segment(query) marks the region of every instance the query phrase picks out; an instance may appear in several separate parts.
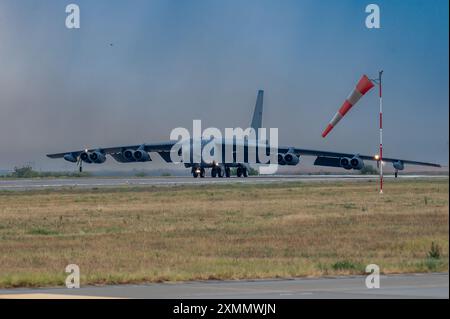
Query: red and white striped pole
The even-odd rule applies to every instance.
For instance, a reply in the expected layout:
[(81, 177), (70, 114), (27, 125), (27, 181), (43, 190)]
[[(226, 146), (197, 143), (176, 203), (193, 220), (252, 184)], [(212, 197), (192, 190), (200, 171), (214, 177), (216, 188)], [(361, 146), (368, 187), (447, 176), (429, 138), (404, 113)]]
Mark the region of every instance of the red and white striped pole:
[(379, 151), (379, 155), (373, 158), (378, 161), (380, 172), (380, 194), (384, 193), (383, 192), (383, 160), (382, 162), (383, 154), (382, 125), (382, 76), (383, 70), (379, 71), (379, 75), (378, 79), (370, 79), (365, 75), (362, 76), (357, 85), (344, 102), (338, 111), (331, 120), (321, 135), (324, 139), (337, 124), (346, 114), (359, 100), (363, 96), (370, 90), (374, 87), (374, 83), (379, 85), (379, 132), (380, 136)]
[(378, 78), (379, 84), (379, 108), (380, 106), (379, 113), (379, 123), (380, 143), (379, 148), (380, 148), (379, 152), (380, 170), (380, 194), (384, 193), (383, 192), (383, 142), (382, 135), (383, 131), (382, 124), (382, 76), (383, 70), (379, 71), (379, 80)]

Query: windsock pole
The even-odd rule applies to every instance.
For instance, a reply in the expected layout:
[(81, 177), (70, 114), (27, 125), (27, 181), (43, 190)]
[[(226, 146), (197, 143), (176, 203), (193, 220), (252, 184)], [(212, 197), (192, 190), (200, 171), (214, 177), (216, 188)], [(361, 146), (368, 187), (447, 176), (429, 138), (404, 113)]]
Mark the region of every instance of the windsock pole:
[(380, 143), (379, 147), (380, 165), (380, 194), (383, 194), (383, 142), (382, 135), (383, 131), (382, 124), (382, 76), (383, 70), (379, 71), (379, 77), (378, 81), (379, 87), (379, 125)]
[(330, 132), (354, 105), (358, 102), (360, 98), (368, 92), (376, 83), (379, 87), (379, 132), (380, 136), (379, 149), (379, 155), (373, 158), (378, 161), (380, 172), (380, 194), (384, 193), (383, 192), (383, 162), (382, 160), (383, 156), (382, 123), (382, 75), (383, 71), (381, 70), (377, 79), (370, 79), (365, 75), (362, 76), (357, 85), (344, 102), (338, 111), (331, 120), (325, 129), (322, 133), (322, 137), (325, 138)]

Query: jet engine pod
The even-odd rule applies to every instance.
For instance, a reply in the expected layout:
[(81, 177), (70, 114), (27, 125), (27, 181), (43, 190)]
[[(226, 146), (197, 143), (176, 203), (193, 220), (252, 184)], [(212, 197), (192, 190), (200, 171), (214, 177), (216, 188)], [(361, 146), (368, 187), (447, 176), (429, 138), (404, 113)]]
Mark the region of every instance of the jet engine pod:
[(352, 160), (348, 159), (350, 158), (344, 157), (340, 159), (340, 164), (342, 168), (343, 166), (343, 168), (348, 170), (352, 168), (350, 161)]
[(128, 149), (124, 151), (123, 150), (122, 154), (125, 159), (129, 161), (135, 161), (135, 159), (133, 155), (134, 151), (135, 150)]
[(393, 167), (397, 170), (403, 170), (404, 168), (404, 163), (401, 161), (397, 161), (393, 162)]
[(292, 153), (286, 153), (284, 156), (284, 162), (288, 165), (296, 165), (299, 163), (299, 159), (300, 160), (298, 156)]
[(74, 157), (72, 153), (67, 153), (69, 154), (65, 154), (63, 158), (67, 161), (74, 163), (78, 162), (77, 161), (77, 158), (75, 156)]
[(286, 165), (286, 163), (284, 159), (284, 154), (279, 153), (277, 156), (279, 166), (280, 165)]
[(106, 156), (102, 153), (98, 151), (95, 151), (89, 154), (89, 158), (93, 163), (97, 163), (98, 164), (102, 163), (106, 161)]
[(92, 163), (91, 159), (90, 158), (90, 153), (87, 151), (83, 151), (80, 155), (80, 159), (84, 162), (88, 163)]
[(146, 161), (150, 161), (150, 158), (147, 152), (143, 150), (136, 150), (135, 152), (134, 150), (133, 156), (136, 161), (144, 162)]
[(357, 170), (361, 170), (364, 166), (364, 163), (362, 159), (358, 156), (354, 156), (350, 161), (350, 163), (353, 169)]

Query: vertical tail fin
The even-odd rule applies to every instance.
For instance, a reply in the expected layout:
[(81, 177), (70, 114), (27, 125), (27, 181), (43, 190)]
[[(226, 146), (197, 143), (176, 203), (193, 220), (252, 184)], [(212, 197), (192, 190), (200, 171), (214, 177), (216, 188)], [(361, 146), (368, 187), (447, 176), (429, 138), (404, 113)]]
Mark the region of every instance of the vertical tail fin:
[(255, 107), (251, 124), (251, 127), (255, 130), (256, 134), (258, 132), (258, 128), (262, 128), (262, 122), (263, 104), (264, 90), (259, 90), (258, 93)]

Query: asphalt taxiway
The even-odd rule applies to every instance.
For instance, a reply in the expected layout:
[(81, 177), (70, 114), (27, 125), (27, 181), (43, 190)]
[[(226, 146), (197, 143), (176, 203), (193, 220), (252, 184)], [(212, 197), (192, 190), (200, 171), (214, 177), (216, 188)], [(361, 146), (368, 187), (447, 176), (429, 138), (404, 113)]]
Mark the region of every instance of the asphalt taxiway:
[[(254, 176), (246, 178), (239, 178), (235, 177), (229, 178), (213, 178), (209, 177), (203, 178), (193, 178), (189, 176), (181, 177), (159, 177), (137, 178), (101, 178), (97, 177), (81, 178), (66, 178), (44, 179), (0, 179), (0, 190), (26, 190), (52, 188), (66, 188), (75, 187), (79, 188), (88, 187), (109, 187), (132, 186), (166, 186), (189, 185), (222, 184), (232, 183), (251, 184), (277, 183), (292, 182), (318, 182), (343, 181), (347, 182), (356, 181), (366, 181), (371, 180), (376, 181), (379, 177), (376, 175), (282, 175), (276, 176)], [(448, 176), (408, 175), (401, 175), (398, 179), (421, 179), (425, 178), (436, 179), (448, 178)], [(394, 176), (386, 175), (385, 178), (391, 179)]]
[(348, 276), (328, 278), (280, 279), (271, 280), (217, 281), (148, 284), (142, 285), (124, 285), (93, 287), (82, 287), (78, 289), (57, 288), (45, 289), (12, 289), (0, 290), (0, 298), (115, 298), (181, 299), (306, 299), (328, 299), (332, 298), (347, 299), (374, 299), (378, 298), (389, 299), (422, 298), (449, 298), (449, 273), (429, 273), (422, 274), (384, 275), (380, 276), (380, 288), (374, 288), (368, 289), (365, 284), (366, 276)]

